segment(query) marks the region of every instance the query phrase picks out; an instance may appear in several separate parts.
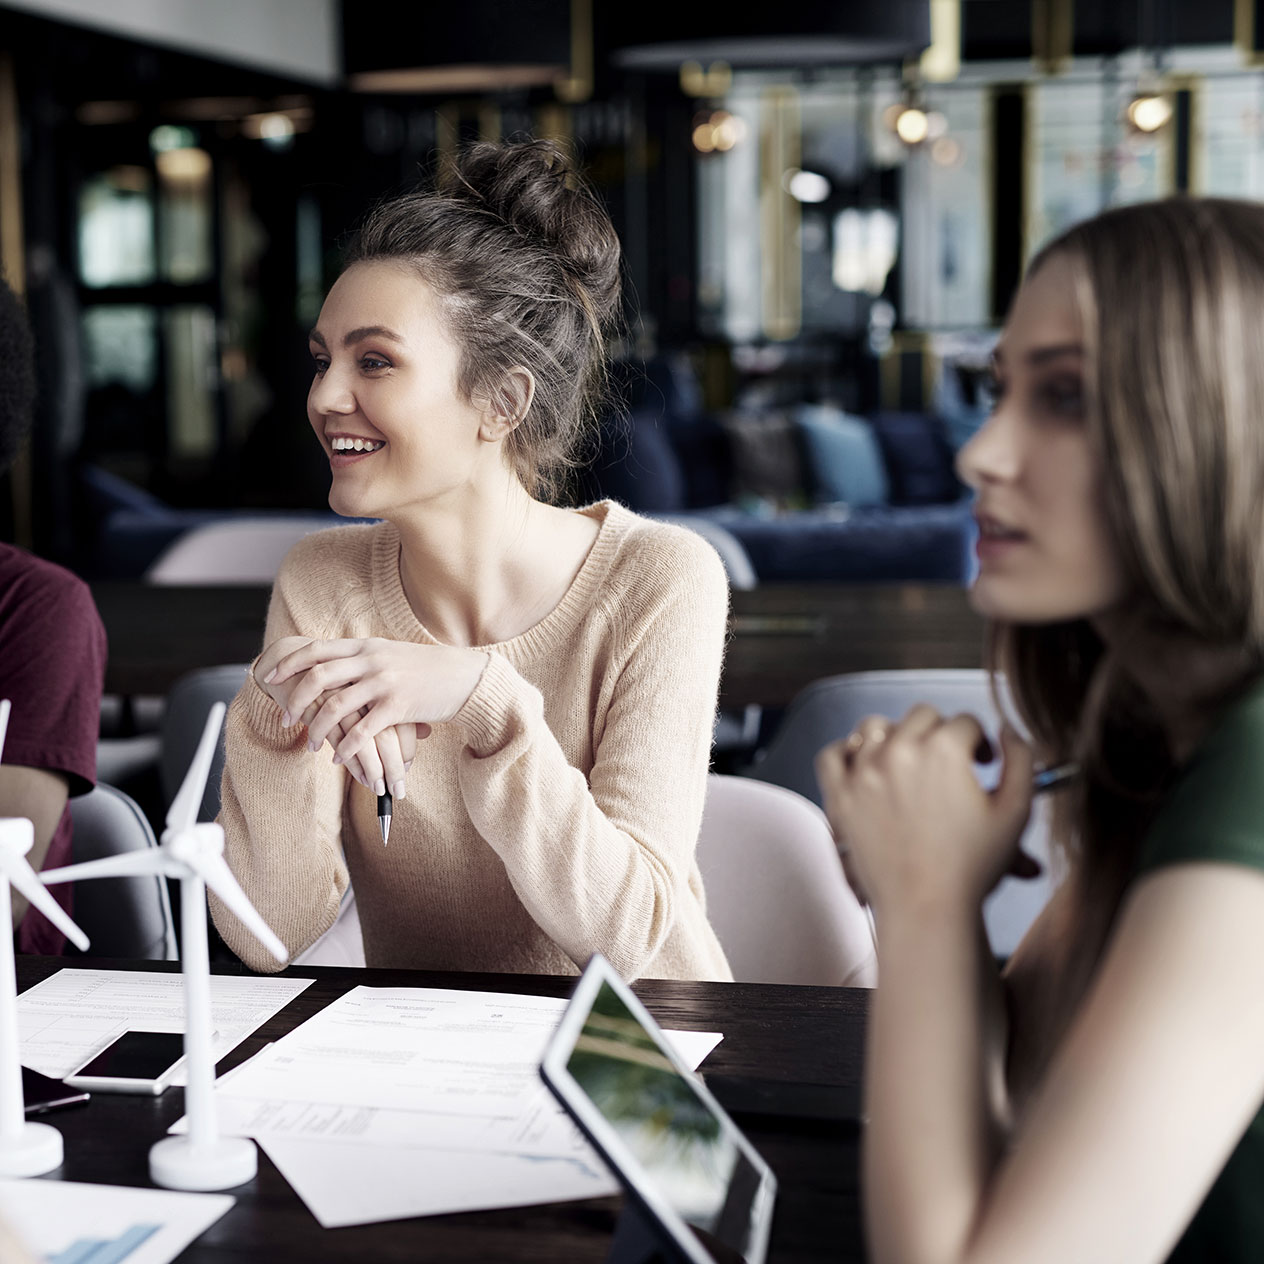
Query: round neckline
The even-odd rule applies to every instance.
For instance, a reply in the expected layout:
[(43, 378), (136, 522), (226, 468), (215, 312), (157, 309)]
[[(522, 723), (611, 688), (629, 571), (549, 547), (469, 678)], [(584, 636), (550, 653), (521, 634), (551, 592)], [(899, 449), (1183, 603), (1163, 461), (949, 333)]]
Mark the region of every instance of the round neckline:
[[(575, 627), (589, 611), (593, 598), (603, 584), (618, 549), (634, 515), (608, 499), (572, 511), (598, 520), (598, 532), (573, 581), (556, 605), (538, 622), (511, 639), (469, 647), (513, 658), (548, 648)], [(416, 616), (405, 593), (400, 572), (402, 545), (398, 529), (390, 522), (382, 522), (372, 553), (372, 586), (374, 603), (388, 625), (389, 633), (401, 639), (423, 643), (442, 644)]]

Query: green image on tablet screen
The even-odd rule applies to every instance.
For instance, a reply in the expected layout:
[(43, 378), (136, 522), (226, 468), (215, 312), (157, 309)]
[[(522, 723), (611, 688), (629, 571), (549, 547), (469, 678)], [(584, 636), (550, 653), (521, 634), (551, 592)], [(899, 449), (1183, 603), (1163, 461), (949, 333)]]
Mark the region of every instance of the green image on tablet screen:
[(758, 1183), (757, 1175), (716, 1117), (610, 986), (602, 984), (567, 1063), (568, 1070), (649, 1175), (659, 1193), (687, 1223), (739, 1253), (745, 1254), (750, 1228), (751, 1201)]

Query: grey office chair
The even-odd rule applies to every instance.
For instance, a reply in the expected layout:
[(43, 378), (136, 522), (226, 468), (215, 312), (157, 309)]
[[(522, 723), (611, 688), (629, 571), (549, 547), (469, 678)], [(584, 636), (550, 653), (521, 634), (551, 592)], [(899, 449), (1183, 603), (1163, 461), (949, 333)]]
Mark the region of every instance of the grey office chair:
[[(243, 684), (249, 664), (231, 664), (201, 668), (180, 677), (168, 692), (160, 733), (161, 739), (159, 770), (164, 800), (170, 802), (178, 790), (191, 763), (212, 705), (219, 700), (229, 704)], [(224, 761), (224, 736), (222, 731), (207, 781), (198, 820), (213, 821), (219, 810), (220, 785)]]
[[(161, 733), (160, 777), (165, 798), (169, 801), (177, 791), (192, 760), (211, 707), (216, 701), (231, 702), (243, 684), (249, 664), (233, 664), (198, 669), (180, 678), (169, 690)], [(327, 933), (294, 959), (294, 964), (364, 966), (363, 944), (353, 890), (348, 884), (337, 920)], [(224, 734), (222, 730), (202, 800), (199, 820), (213, 821), (219, 811), (221, 781), (225, 756)]]
[[(964, 712), (975, 715), (992, 738), (997, 736), (1001, 721), (992, 700), (987, 672), (982, 669), (921, 669), (854, 673), (821, 679), (804, 688), (790, 705), (769, 745), (742, 774), (794, 790), (818, 805), (822, 801), (814, 770), (815, 755), (827, 744), (848, 734), (868, 714), (900, 719), (915, 703), (926, 702), (948, 715)], [(1022, 842), (1023, 848), (1042, 864), (1043, 873), (1034, 880), (1004, 879), (984, 904), (984, 916), (992, 949), (999, 957), (1010, 955), (1055, 888), (1058, 876), (1051, 872), (1046, 799), (1037, 801)], [(1002, 687), (1002, 703), (1007, 704), (1007, 695)]]
[[(159, 875), (138, 875), (98, 879), (74, 884), (73, 917), (91, 940), (90, 952), (92, 956), (162, 960), (178, 960), (178, 947), (166, 880)], [(136, 802), (125, 793), (103, 782), (88, 794), (70, 800), (73, 834), (72, 859), (76, 863), (158, 846), (153, 831)]]

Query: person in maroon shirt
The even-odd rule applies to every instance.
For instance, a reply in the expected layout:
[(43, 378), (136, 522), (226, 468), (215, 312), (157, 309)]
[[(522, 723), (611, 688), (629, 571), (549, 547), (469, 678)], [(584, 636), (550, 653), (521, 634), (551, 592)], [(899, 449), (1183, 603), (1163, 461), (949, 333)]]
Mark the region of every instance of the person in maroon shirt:
[[(92, 790), (96, 775), (96, 751), (106, 650), (105, 632), (86, 585), (69, 572), (9, 544), (0, 543), (0, 697), (9, 699), (12, 706), (0, 770), (0, 817), (28, 817), (34, 824), (34, 845), (27, 858), (36, 870), (67, 864), (71, 857), (71, 824), (67, 798)], [(0, 473), (8, 470), (29, 427), (34, 397), (33, 346), (25, 314), (14, 292), (0, 278)], [(59, 954), (65, 937), (15, 892), (13, 898), (16, 945), (23, 952)], [(71, 885), (63, 884), (49, 889), (61, 904), (72, 912)]]

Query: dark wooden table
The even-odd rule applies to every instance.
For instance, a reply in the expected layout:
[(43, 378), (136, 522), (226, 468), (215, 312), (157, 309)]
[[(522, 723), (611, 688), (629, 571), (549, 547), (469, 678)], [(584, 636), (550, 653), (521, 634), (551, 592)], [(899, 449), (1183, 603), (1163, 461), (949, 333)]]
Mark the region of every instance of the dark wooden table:
[[(925, 667), (978, 667), (982, 662), (983, 622), (970, 608), (966, 591), (953, 585), (766, 585), (732, 594), (732, 635), (728, 648), (720, 698), (723, 706), (785, 706), (799, 690), (819, 677), (861, 670)], [(204, 666), (250, 661), (261, 647), (269, 590), (264, 587), (171, 587), (109, 581), (91, 586), (110, 641), (105, 691), (122, 695), (162, 695), (185, 672)]]
[[(532, 1261), (536, 1264), (600, 1264), (608, 1247), (620, 1201), (609, 1199), (423, 1218), (324, 1231), (262, 1152), (256, 1178), (232, 1192), (238, 1200), (231, 1210), (178, 1258), (187, 1264), (244, 1264), (248, 1261), (371, 1264), (424, 1260), (431, 1264)], [(700, 1068), (717, 1086), (737, 1076), (761, 1082), (773, 1100), (783, 1091), (789, 1100), (806, 1086), (856, 1087), (860, 1078), (866, 993), (856, 990), (765, 985), (645, 981), (635, 989), (663, 1026), (724, 1032), (724, 1039)], [(856, 1182), (859, 1129), (855, 1123), (759, 1114), (738, 1115), (738, 1122), (775, 1171), (780, 1185), (769, 1264), (842, 1264), (863, 1259)], [(88, 1105), (46, 1115), (65, 1135), (64, 1166), (47, 1178), (148, 1187), (147, 1150), (183, 1112), (183, 1091), (173, 1088), (158, 1098), (97, 1094)], [(276, 1039), (353, 986), (431, 986), (568, 996), (572, 978), (294, 967), (286, 973), (318, 980), (219, 1064), (221, 1073)], [(18, 958), (20, 991), (68, 965), (149, 970), (175, 969), (174, 963)], [(245, 973), (240, 968), (216, 967), (220, 973)]]

